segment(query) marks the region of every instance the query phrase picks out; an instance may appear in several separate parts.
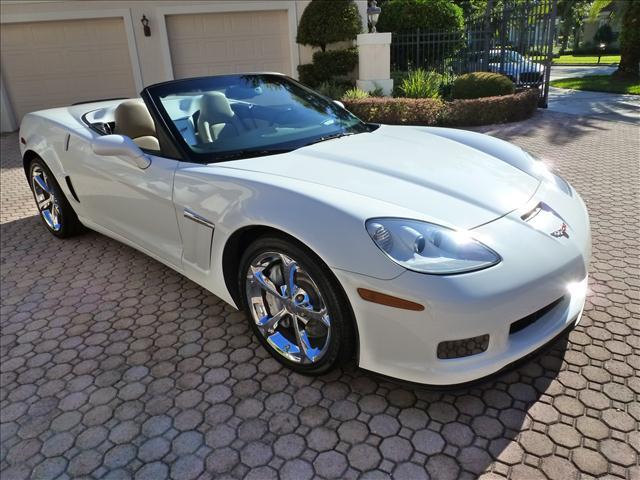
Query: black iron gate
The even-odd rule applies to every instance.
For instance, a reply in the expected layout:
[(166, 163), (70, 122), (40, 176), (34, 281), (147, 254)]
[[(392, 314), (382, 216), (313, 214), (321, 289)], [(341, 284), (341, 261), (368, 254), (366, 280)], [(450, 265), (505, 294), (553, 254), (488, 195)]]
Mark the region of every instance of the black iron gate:
[(455, 32), (412, 31), (392, 34), (391, 55), (391, 67), (393, 71), (406, 71), (417, 68), (437, 71), (446, 75), (457, 75), (470, 72), (489, 71), (501, 73), (511, 78), (517, 88), (538, 88), (540, 92), (540, 106), (547, 107), (549, 80), (557, 5), (557, 0), (504, 0), (500, 2), (487, 0), (487, 7), (484, 13), (466, 21), (464, 30)]

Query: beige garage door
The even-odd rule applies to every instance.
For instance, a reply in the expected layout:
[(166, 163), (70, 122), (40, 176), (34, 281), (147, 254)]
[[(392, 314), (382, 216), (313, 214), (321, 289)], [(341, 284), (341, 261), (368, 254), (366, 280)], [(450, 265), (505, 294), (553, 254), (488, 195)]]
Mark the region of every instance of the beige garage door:
[(251, 12), (217, 13), (170, 15), (166, 20), (174, 74), (175, 78), (180, 78), (218, 74), (257, 71), (275, 71), (291, 75), (290, 42), (287, 11), (257, 11)]
[(3, 24), (0, 30), (2, 73), (14, 111), (19, 121), (26, 112), (71, 104), (76, 102), (102, 98), (135, 96), (136, 92), (123, 20), (114, 18), (100, 19)]

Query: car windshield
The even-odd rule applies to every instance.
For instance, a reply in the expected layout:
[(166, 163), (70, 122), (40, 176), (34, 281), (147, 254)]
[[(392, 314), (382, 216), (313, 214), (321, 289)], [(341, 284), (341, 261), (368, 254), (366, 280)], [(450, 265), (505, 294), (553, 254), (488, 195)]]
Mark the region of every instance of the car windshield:
[[(522, 55), (515, 51), (505, 50), (504, 54), (505, 56), (504, 58), (505, 62), (521, 62), (526, 60)], [(491, 51), (490, 63), (501, 63), (501, 51)]]
[(275, 74), (245, 74), (189, 79), (165, 83), (147, 88), (149, 94), (174, 135), (198, 161), (212, 162), (252, 156), (281, 153), (314, 143), (347, 135), (370, 131), (370, 127), (339, 105), (286, 77)]

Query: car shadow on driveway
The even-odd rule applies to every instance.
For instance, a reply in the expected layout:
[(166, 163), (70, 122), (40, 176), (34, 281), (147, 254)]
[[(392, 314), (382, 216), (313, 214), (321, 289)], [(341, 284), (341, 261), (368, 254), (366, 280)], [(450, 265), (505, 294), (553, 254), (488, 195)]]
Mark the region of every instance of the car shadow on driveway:
[[(61, 468), (72, 477), (113, 471), (131, 474), (155, 464), (159, 478), (170, 471), (175, 478), (196, 476), (206, 469), (211, 474), (271, 478), (278, 470), (284, 478), (302, 478), (312, 474), (332, 478), (352, 478), (365, 473), (377, 478), (474, 478), (499, 460), (498, 469), (511, 464), (513, 478), (538, 478), (539, 471), (523, 464), (526, 451), (542, 457), (551, 453), (554, 445), (543, 429), (560, 418), (560, 413), (551, 404), (559, 386), (552, 381), (562, 374), (573, 380), (569, 371), (560, 372), (568, 347), (566, 334), (526, 363), (492, 380), (458, 390), (447, 391), (410, 387), (381, 379), (352, 365), (315, 379), (290, 372), (272, 359), (251, 335), (247, 318), (187, 279), (129, 247), (92, 232), (64, 241), (50, 237), (35, 216), (1, 225), (2, 328), (0, 369), (3, 435), (2, 468), (7, 478), (18, 478), (22, 472), (37, 476), (43, 468)], [(55, 465), (40, 454), (61, 459)]]

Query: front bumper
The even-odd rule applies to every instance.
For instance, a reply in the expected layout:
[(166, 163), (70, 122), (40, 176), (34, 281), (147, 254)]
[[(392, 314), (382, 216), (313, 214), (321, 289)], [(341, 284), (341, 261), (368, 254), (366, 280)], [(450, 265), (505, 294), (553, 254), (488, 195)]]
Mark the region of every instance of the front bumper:
[[(587, 294), (587, 272), (591, 249), (590, 229), (586, 208), (577, 193), (570, 197), (543, 186), (535, 196), (554, 206), (569, 226), (569, 237), (557, 238), (524, 224), (520, 210), (476, 229), (473, 233), (486, 244), (502, 255), (503, 261), (494, 267), (466, 274), (447, 276), (435, 276), (406, 271), (393, 280), (383, 280), (340, 270), (335, 271), (349, 298), (356, 317), (359, 337), (359, 363), (362, 368), (406, 381), (434, 385), (450, 385), (469, 382), (496, 372), (538, 349), (580, 318)], [(454, 358), (438, 358), (438, 346), (445, 342), (488, 336), (486, 350), (471, 355)], [(406, 299), (424, 305), (425, 311), (415, 312), (389, 307), (365, 301), (357, 293), (357, 288), (365, 288)], [(539, 311), (537, 316), (516, 328), (511, 325)]]

